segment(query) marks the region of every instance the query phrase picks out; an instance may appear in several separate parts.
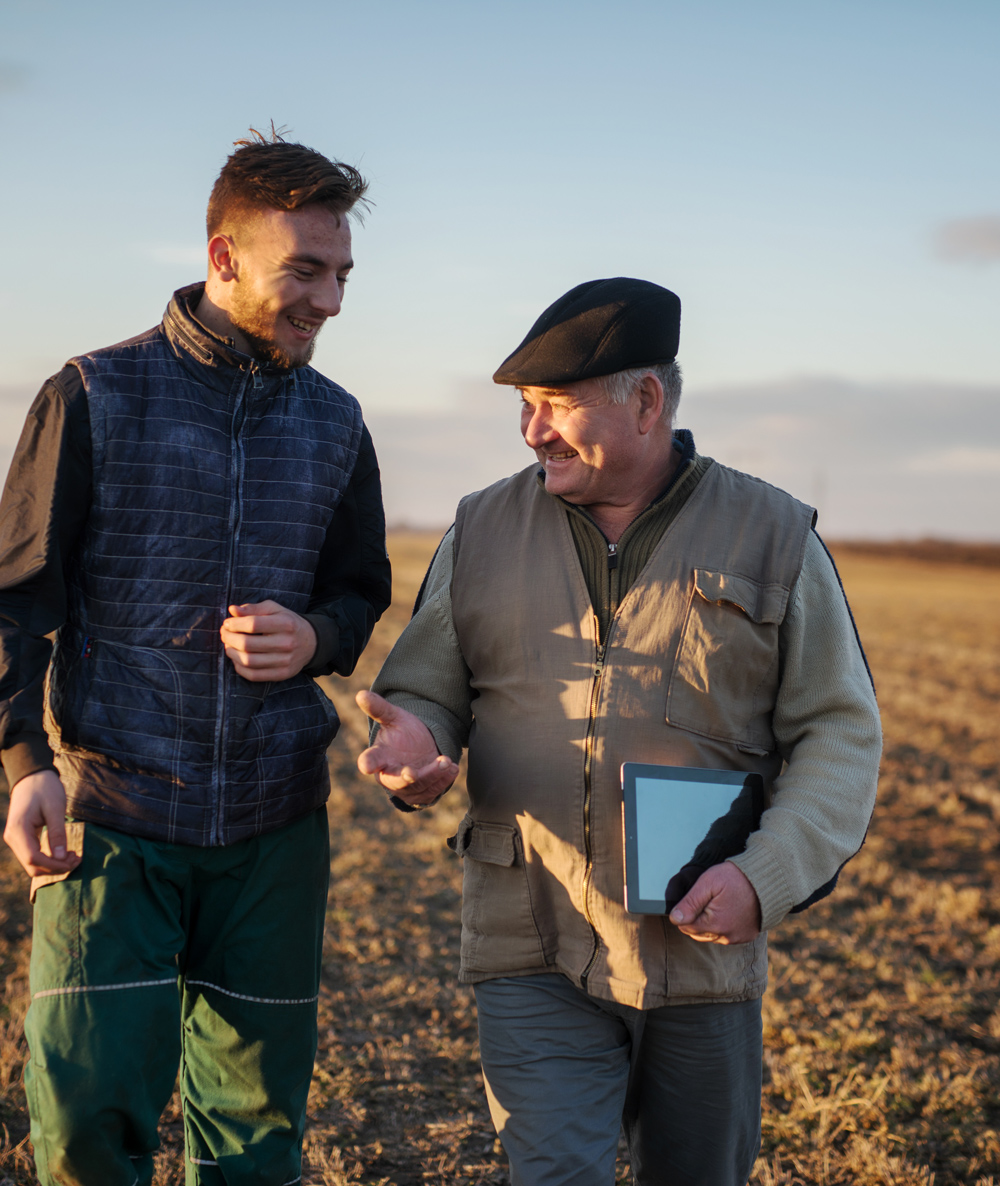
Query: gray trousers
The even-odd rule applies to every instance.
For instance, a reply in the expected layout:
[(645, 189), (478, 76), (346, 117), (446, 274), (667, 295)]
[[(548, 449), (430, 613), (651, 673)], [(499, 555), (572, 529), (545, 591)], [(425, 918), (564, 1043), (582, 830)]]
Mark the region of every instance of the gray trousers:
[(512, 1186), (613, 1186), (619, 1132), (624, 1125), (636, 1186), (745, 1186), (759, 1150), (762, 1053), (761, 1001), (664, 1007), (645, 1011), (591, 998), (558, 973), (495, 979), (476, 985), (481, 1053), (488, 1100), (495, 1127), (510, 1161)]

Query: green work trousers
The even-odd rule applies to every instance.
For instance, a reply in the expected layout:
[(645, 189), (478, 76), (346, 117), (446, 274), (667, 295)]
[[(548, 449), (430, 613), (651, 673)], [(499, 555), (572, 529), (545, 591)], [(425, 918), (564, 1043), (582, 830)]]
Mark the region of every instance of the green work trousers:
[(42, 1186), (148, 1186), (152, 1179), (158, 1120), (172, 1092), (179, 1067), (184, 1116), (187, 1186), (282, 1186), (299, 1181), (305, 1109), (317, 1042), (316, 1016), (329, 863), (327, 814), (323, 808), (277, 831), (216, 849), (138, 839), (109, 829), (86, 824), (83, 861), (67, 880), (38, 889), (35, 906), (31, 970), (32, 999), (25, 1026), (31, 1056), (25, 1074), (37, 1173)]

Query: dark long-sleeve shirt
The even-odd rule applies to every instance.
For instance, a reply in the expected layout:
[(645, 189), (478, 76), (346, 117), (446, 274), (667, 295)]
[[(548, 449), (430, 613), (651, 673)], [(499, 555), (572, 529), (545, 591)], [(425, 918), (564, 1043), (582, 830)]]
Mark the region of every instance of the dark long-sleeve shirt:
[[(91, 507), (92, 451), (87, 401), (78, 369), (70, 364), (43, 385), (28, 414), (0, 503), (0, 756), (10, 784), (38, 770), (55, 768), (43, 723), (43, 686), (52, 648), (48, 636), (66, 622), (66, 578)], [(351, 674), (377, 620), (391, 600), (391, 572), (385, 548), (385, 527), (378, 465), (371, 437), (365, 427), (350, 483), (331, 521), (319, 559), (307, 618), (316, 632), (317, 648), (305, 674)]]

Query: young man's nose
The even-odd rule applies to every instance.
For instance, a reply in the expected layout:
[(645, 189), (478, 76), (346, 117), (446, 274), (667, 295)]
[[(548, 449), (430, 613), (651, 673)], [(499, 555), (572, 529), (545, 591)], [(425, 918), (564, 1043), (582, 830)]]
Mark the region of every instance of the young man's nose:
[(313, 292), (310, 303), (316, 312), (328, 318), (338, 315), (341, 310), (343, 299), (343, 293), (339, 282), (334, 277), (330, 282), (326, 283), (320, 288)]

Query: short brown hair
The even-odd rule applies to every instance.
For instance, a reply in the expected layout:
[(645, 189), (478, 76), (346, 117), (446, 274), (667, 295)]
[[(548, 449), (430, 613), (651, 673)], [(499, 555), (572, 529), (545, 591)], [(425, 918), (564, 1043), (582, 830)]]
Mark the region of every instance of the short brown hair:
[(266, 209), (293, 210), (312, 204), (325, 206), (339, 217), (345, 216), (358, 204), (367, 208), (365, 196), (368, 184), (357, 169), (342, 162), (332, 161), (318, 152), (301, 144), (288, 142), (272, 123), (270, 136), (251, 127), (249, 138), (238, 140), (214, 184), (207, 209), (207, 233), (210, 238), (226, 225), (248, 220), (255, 213)]

